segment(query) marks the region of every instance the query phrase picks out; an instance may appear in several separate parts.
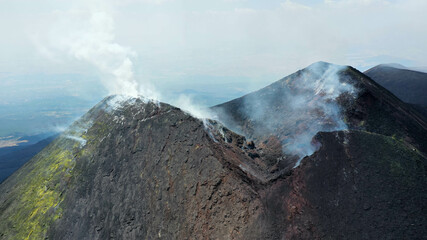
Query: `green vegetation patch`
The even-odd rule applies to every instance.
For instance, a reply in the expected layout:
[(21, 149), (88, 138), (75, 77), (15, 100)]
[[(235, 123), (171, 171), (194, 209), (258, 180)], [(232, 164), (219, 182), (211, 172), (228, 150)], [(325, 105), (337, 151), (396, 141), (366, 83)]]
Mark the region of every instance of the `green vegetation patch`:
[(72, 172), (75, 162), (71, 151), (60, 147), (65, 143), (59, 144), (58, 142), (40, 153), (15, 176), (18, 182), (11, 191), (5, 205), (1, 206), (0, 211), (1, 215), (0, 230), (2, 238), (11, 239), (44, 239), (49, 226), (57, 219), (61, 217), (63, 210), (60, 203), (64, 200), (64, 191), (71, 178)]
[(360, 146), (360, 150), (364, 152), (364, 156), (370, 164), (376, 164), (378, 168), (385, 169), (387, 170), (389, 175), (405, 186), (413, 186), (417, 181), (417, 179), (426, 179), (426, 175), (425, 164), (426, 160), (422, 154), (414, 147), (395, 137), (395, 134), (391, 137), (386, 136), (373, 133), (364, 132), (360, 132), (354, 135), (356, 142), (356, 146)]

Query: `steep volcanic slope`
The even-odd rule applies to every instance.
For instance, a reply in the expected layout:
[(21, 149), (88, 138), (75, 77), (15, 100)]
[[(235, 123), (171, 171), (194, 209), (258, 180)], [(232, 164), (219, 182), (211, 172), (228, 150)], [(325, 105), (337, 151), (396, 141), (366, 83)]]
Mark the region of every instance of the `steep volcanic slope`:
[(106, 99), (87, 114), (84, 118), (73, 125), (70, 131), (65, 133), (9, 178), (0, 187), (2, 194), (0, 198), (0, 237), (8, 239), (37, 239), (47, 236), (53, 239), (78, 239), (181, 238), (209, 236), (216, 237), (237, 235), (248, 228), (248, 223), (257, 213), (256, 205), (262, 204), (258, 200), (250, 207), (249, 201), (255, 198), (256, 193), (248, 182), (250, 177), (237, 167), (251, 160), (242, 150), (244, 139), (230, 132), (225, 135), (230, 143), (225, 143), (222, 137), (214, 139), (214, 129), (223, 129), (219, 126), (207, 132), (202, 122), (175, 108), (164, 104), (144, 103), (139, 99), (122, 103), (118, 109), (111, 109), (111, 99)]
[[(168, 104), (148, 102), (142, 99), (121, 100), (115, 96), (105, 99), (45, 149), (0, 185), (0, 238), (7, 239), (140, 239), (389, 239), (422, 238), (426, 235), (427, 159), (420, 149), (425, 145), (425, 125), (394, 96), (352, 68), (345, 68), (338, 73), (350, 84), (358, 91), (352, 96), (338, 94), (337, 99), (330, 99), (320, 91), (316, 101), (326, 100), (327, 105), (317, 105), (299, 113), (312, 118), (301, 120), (298, 133), (304, 132), (305, 124), (316, 122), (314, 126), (329, 127), (330, 132), (317, 132), (311, 142), (315, 149), (314, 154), (304, 158), (296, 169), (294, 162), (300, 160), (298, 154), (282, 154), (282, 136), (278, 134), (270, 136), (268, 130), (264, 135), (252, 125), (257, 121), (246, 118), (238, 130), (245, 131), (256, 140), (255, 144), (236, 134), (214, 121), (197, 119)], [(325, 115), (313, 110), (320, 106), (337, 110)], [(265, 106), (272, 112), (287, 108), (278, 104)], [(289, 131), (289, 137), (294, 138), (294, 132), (278, 125), (279, 133)], [(264, 89), (264, 96), (271, 93)], [(349, 126), (352, 130), (340, 130)]]
[[(291, 177), (280, 178), (267, 189), (267, 202), (273, 206), (270, 217), (280, 226), (286, 226), (283, 235), (292, 238), (360, 239), (417, 238), (425, 235), (425, 230), (427, 207), (426, 182), (427, 123), (419, 114), (392, 94), (352, 67), (342, 67), (320, 62), (287, 77), (261, 90), (212, 108), (218, 113), (218, 118), (228, 127), (253, 139), (260, 148), (273, 142), (281, 142), (284, 156), (269, 161), (271, 170), (279, 168), (287, 169), (296, 161), (289, 155), (302, 153), (298, 149), (287, 147), (297, 141), (300, 135), (305, 137), (313, 133), (312, 128), (326, 131), (342, 129), (340, 120), (344, 121), (344, 127), (351, 130), (318, 133), (312, 141), (307, 143), (319, 149), (312, 155), (303, 159), (301, 166), (292, 171)], [(340, 91), (331, 98), (324, 97), (329, 85), (335, 87), (345, 87), (344, 91)], [(305, 107), (301, 110), (295, 107), (295, 98), (300, 99)], [(262, 157), (266, 149), (258, 149)]]
[(273, 138), (281, 142), (285, 154), (303, 156), (311, 154), (315, 150), (310, 142), (311, 138), (319, 131), (331, 131), (347, 129), (358, 129), (403, 139), (419, 148), (422, 152), (427, 152), (427, 137), (425, 133), (427, 129), (427, 125), (424, 118), (385, 89), (355, 69), (326, 63), (319, 62), (280, 80), (260, 90), (223, 104), (218, 105), (212, 108), (217, 114), (218, 119), (231, 129), (252, 139), (259, 145), (266, 143)]
[(370, 69), (363, 73), (368, 76), (385, 88), (394, 94), (398, 97), (405, 102), (413, 104), (421, 105), (427, 108), (427, 73), (394, 67), (390, 65), (385, 65), (381, 64)]
[(278, 231), (282, 231), (282, 235), (287, 239), (423, 239), (427, 233), (425, 226), (427, 222), (426, 210), (427, 206), (426, 173), (427, 159), (411, 147), (400, 141), (382, 135), (369, 133), (364, 131), (351, 130), (316, 134), (315, 140), (321, 143), (321, 148), (313, 155), (304, 159), (299, 167), (295, 169), (289, 177), (279, 179), (261, 195), (266, 195), (267, 210)]

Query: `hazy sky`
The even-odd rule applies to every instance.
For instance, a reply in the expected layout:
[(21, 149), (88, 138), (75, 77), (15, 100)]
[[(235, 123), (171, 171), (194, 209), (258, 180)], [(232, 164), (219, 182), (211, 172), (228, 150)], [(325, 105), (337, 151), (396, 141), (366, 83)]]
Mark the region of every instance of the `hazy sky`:
[[(268, 0), (219, 0), (215, 1), (193, 0), (91, 0), (74, 1), (55, 0), (0, 0), (0, 104), (13, 97), (31, 96), (30, 92), (78, 95), (97, 92), (101, 95), (107, 94), (98, 87), (100, 83), (110, 92), (132, 92), (134, 88), (140, 93), (166, 99), (170, 92), (194, 89), (198, 91), (238, 94), (263, 86), (319, 60), (354, 66), (362, 70), (377, 63), (398, 62), (411, 66), (427, 66), (427, 0), (421, 0)], [(26, 95), (20, 88), (26, 88)]]

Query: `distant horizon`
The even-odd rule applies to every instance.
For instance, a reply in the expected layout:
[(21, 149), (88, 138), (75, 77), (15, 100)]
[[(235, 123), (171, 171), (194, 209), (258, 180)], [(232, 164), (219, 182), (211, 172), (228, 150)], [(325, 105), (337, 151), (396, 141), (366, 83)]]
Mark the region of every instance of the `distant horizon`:
[[(81, 96), (72, 94), (45, 96), (40, 96), (20, 102), (5, 103), (0, 101), (0, 122), (2, 126), (0, 129), (0, 137), (7, 137), (11, 136), (17, 141), (4, 140), (0, 139), (0, 143), (9, 144), (14, 142), (19, 143), (21, 137), (35, 136), (41, 134), (49, 133), (51, 135), (62, 131), (100, 101), (106, 97), (112, 95), (104, 90), (92, 95), (90, 94)], [(168, 97), (160, 100), (166, 103), (174, 105), (174, 102), (181, 96), (185, 96), (190, 103), (197, 103), (197, 107), (208, 107), (227, 102), (233, 99), (241, 97), (251, 92), (256, 91), (266, 86), (294, 73), (294, 72), (265, 83), (260, 82), (258, 86), (254, 85), (246, 89), (222, 91), (218, 92), (215, 87), (226, 89), (228, 88), (223, 86), (229, 86), (242, 83), (231, 81), (222, 85), (212, 85), (208, 87), (200, 87), (200, 85), (190, 86), (180, 91), (176, 90), (168, 93)], [(396, 63), (382, 63), (368, 68), (368, 69), (380, 65), (391, 65), (393, 68)], [(419, 70), (398, 64), (404, 69), (418, 71)], [(50, 75), (42, 74), (51, 78), (56, 75)], [(75, 73), (68, 76), (78, 76)], [(99, 84), (98, 88), (103, 88)]]
[(131, 0), (127, 1), (107, 0), (80, 0), (69, 2), (47, 0), (39, 1), (19, 0), (15, 1), (0, 1), (0, 26), (3, 32), (0, 42), (0, 92), (0, 102), (13, 102), (23, 98), (33, 99), (42, 96), (69, 95), (81, 97), (121, 93), (149, 95), (156, 98), (189, 89), (200, 91), (220, 92), (226, 88), (231, 92), (240, 93), (252, 91), (320, 60), (342, 65), (350, 65), (362, 71), (381, 63), (399, 63), (409, 67), (427, 66), (427, 60), (423, 53), (427, 51), (427, 33), (421, 29), (427, 29), (427, 2), (423, 0), (326, 0), (322, 1), (306, 0), (277, 0), (261, 2), (254, 0), (223, 0), (209, 3), (192, 0)]
[[(51, 99), (59, 99), (65, 97), (73, 97), (83, 99), (89, 101), (99, 100), (106, 96), (111, 95), (99, 83), (96, 76), (72, 73), (64, 74), (51, 74), (39, 73), (16, 75), (9, 73), (3, 73), (3, 77), (0, 73), (0, 87), (2, 84), (2, 79), (19, 79), (24, 82), (30, 79), (47, 77), (45, 78), (53, 80), (48, 81), (46, 85), (51, 84), (58, 79), (74, 78), (74, 81), (80, 82), (84, 87), (84, 92), (80, 85), (70, 87), (70, 85), (57, 86), (59, 91), (50, 92), (45, 90), (41, 96), (36, 92), (32, 92), (37, 95), (26, 94), (20, 99), (12, 99), (6, 94), (10, 94), (12, 89), (14, 92), (19, 91), (14, 85), (4, 86), (2, 87), (4, 94), (0, 95), (0, 106), (19, 105), (30, 103), (33, 101)], [(188, 76), (189, 81), (192, 81), (192, 85), (182, 84), (173, 86), (173, 88), (167, 89), (166, 94), (178, 95), (190, 91), (194, 91), (190, 94), (196, 95), (203, 94), (214, 95), (212, 88), (216, 79), (230, 79), (223, 83), (229, 86), (243, 84), (245, 85), (238, 89), (233, 90), (229, 97), (219, 93), (221, 99), (231, 98), (236, 97), (240, 94), (245, 94), (269, 84), (293, 73), (294, 72), (290, 72), (279, 77), (268, 79), (260, 79), (247, 85), (249, 79), (246, 77), (237, 78), (239, 77), (211, 76)], [(427, 72), (427, 67), (419, 66), (410, 66), (395, 62), (384, 62), (360, 68), (350, 65), (362, 72), (379, 65), (388, 65), (399, 64), (410, 70), (423, 72)], [(209, 105), (217, 104), (222, 101), (213, 102), (208, 100)], [(197, 78), (199, 80), (209, 80), (204, 82), (192, 80)], [(220, 89), (224, 87), (220, 85), (216, 86)], [(206, 83), (211, 86), (206, 88)], [(302, 69), (310, 65), (295, 70)], [(313, 62), (313, 63), (321, 61), (321, 60)], [(166, 98), (165, 100), (171, 100)]]
[(322, 61), (354, 67), (362, 72), (378, 64), (398, 63), (410, 68), (422, 68), (427, 65), (426, 52), (427, 32), (421, 29), (427, 29), (427, 0), (326, 0), (322, 1), (306, 0), (276, 0), (268, 1), (246, 0), (223, 0), (212, 2), (189, 0), (93, 0), (59, 1), (52, 0), (32, 1), (28, 0), (0, 1), (0, 28), (3, 32), (0, 42), (0, 124), (9, 132), (47, 129), (62, 126), (71, 121), (104, 97), (113, 94), (140, 95), (176, 105), (189, 104), (207, 107), (224, 102), (262, 88), (315, 62)]

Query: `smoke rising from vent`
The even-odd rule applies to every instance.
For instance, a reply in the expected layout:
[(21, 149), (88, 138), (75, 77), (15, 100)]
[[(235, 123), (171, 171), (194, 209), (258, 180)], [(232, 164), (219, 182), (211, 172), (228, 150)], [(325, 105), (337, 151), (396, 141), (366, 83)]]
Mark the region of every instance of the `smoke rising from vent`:
[(193, 117), (201, 119), (214, 118), (214, 116), (210, 109), (204, 106), (197, 104), (190, 96), (186, 95), (180, 95), (172, 104), (182, 109), (186, 112), (193, 116)]
[(115, 38), (114, 17), (114, 3), (110, 1), (103, 1), (91, 0), (84, 2), (80, 5), (69, 11), (56, 11), (57, 18), (51, 29), (49, 36), (46, 42), (40, 47), (48, 56), (53, 57), (62, 53), (67, 53), (70, 57), (80, 61), (89, 63), (96, 68), (100, 75), (101, 81), (110, 94), (121, 94), (134, 97), (142, 95), (148, 98), (156, 99), (159, 97), (152, 84), (148, 81), (141, 79), (135, 80), (133, 61), (137, 54), (129, 48), (123, 46), (116, 42)]
[(79, 142), (81, 147), (85, 146), (87, 141), (84, 139), (83, 138), (69, 135), (64, 135), (65, 138), (73, 140)]
[(245, 135), (249, 138), (260, 142), (265, 141), (268, 136), (275, 136), (282, 142), (283, 152), (289, 155), (297, 155), (300, 160), (296, 163), (296, 167), (304, 156), (310, 155), (317, 149), (311, 142), (315, 134), (320, 131), (334, 131), (348, 129), (344, 121), (337, 98), (344, 95), (351, 98), (355, 98), (357, 91), (354, 86), (347, 82), (344, 76), (340, 74), (346, 67), (320, 62), (311, 65), (305, 69), (291, 75), (267, 87), (228, 104), (238, 106), (239, 110), (227, 110), (227, 106), (221, 105), (216, 109), (218, 119), (232, 129)]
[[(311, 143), (312, 138), (318, 131), (330, 131), (346, 129), (347, 127), (341, 116), (341, 110), (335, 99), (343, 93), (355, 94), (355, 89), (350, 85), (340, 80), (338, 74), (344, 67), (322, 63), (312, 65), (303, 71), (297, 73), (262, 90), (255, 94), (249, 94), (243, 100), (242, 113), (248, 121), (243, 124), (227, 124), (228, 116), (224, 115), (216, 117), (234, 130), (256, 140), (260, 140), (261, 136), (276, 135), (283, 144), (283, 149), (285, 153), (297, 155), (301, 158), (314, 152), (315, 148)], [(104, 1), (90, 0), (68, 12), (58, 12), (58, 21), (54, 24), (48, 41), (49, 51), (66, 52), (70, 57), (93, 65), (100, 72), (102, 82), (110, 94), (118, 94), (132, 97), (143, 96), (150, 99), (159, 99), (159, 95), (151, 83), (142, 79), (136, 79), (133, 67), (133, 61), (136, 57), (136, 53), (116, 42), (114, 31), (114, 4), (110, 1)], [(182, 96), (172, 103), (198, 118), (213, 118), (212, 114), (206, 108), (199, 106), (186, 96)]]
[[(133, 60), (136, 56), (136, 53), (130, 49), (119, 44), (115, 41), (114, 26), (114, 1), (105, 1), (92, 0), (84, 2), (69, 12), (57, 12), (57, 21), (52, 27), (48, 41), (48, 45), (44, 44), (38, 46), (50, 57), (55, 56), (55, 53), (66, 53), (71, 57), (76, 60), (89, 63), (97, 69), (100, 75), (101, 81), (108, 91), (110, 95), (117, 95), (116, 99), (120, 98), (122, 102), (126, 98), (143, 97), (144, 101), (148, 99), (159, 100), (161, 96), (152, 83), (145, 79), (135, 79)], [(182, 95), (177, 99), (172, 100), (172, 104), (178, 106), (195, 117), (200, 118), (206, 118), (210, 117), (208, 108), (195, 104), (189, 96)]]

